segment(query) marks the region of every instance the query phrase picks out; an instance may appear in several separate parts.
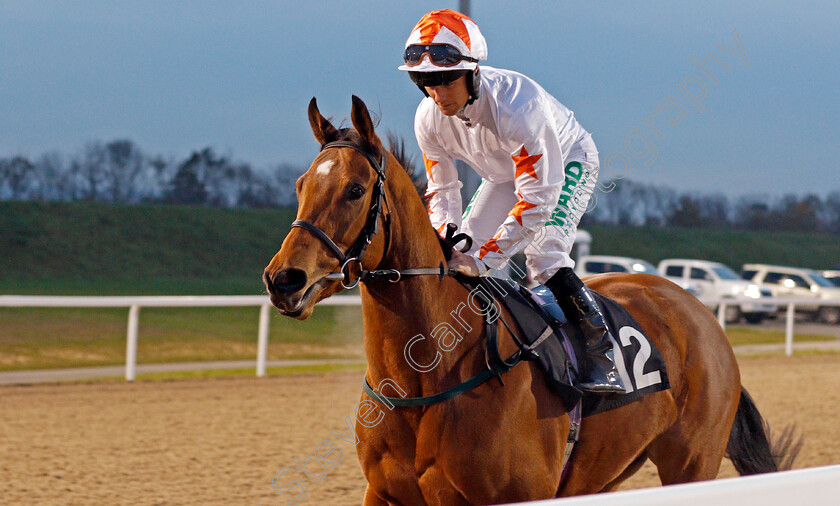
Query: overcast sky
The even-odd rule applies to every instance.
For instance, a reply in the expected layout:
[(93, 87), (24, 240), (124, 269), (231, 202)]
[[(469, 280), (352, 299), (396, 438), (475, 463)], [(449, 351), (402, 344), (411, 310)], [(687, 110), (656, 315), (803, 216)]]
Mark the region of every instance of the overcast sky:
[[(259, 166), (286, 162), (307, 167), (318, 151), (306, 118), (307, 103), (315, 95), (324, 115), (348, 119), (352, 93), (359, 96), (381, 117), (380, 132), (395, 131), (419, 155), (413, 136), (413, 114), (422, 95), (398, 67), (407, 34), (425, 12), (438, 8), (458, 8), (458, 1), (319, 1), (315, 2), (127, 1), (34, 1), (0, 0), (0, 157), (21, 154), (34, 157), (51, 149), (72, 155), (89, 141), (131, 138), (149, 153), (180, 157), (206, 145)], [(627, 173), (632, 180), (703, 192), (721, 191), (731, 196), (748, 193), (826, 193), (840, 188), (840, 33), (840, 5), (836, 2), (751, 1), (747, 2), (588, 2), (472, 0), (472, 14), (489, 43), (488, 65), (521, 71), (535, 79), (573, 111), (598, 144), (604, 172)], [(715, 60), (708, 60), (708, 75), (691, 60), (705, 61), (713, 51), (727, 64), (728, 71)]]

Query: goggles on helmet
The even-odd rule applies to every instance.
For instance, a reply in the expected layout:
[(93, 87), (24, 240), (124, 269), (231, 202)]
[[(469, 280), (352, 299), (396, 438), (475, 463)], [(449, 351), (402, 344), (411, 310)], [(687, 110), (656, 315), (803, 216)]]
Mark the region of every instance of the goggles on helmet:
[(427, 55), (432, 63), (437, 66), (448, 67), (456, 65), (461, 61), (478, 62), (478, 59), (462, 55), (458, 49), (451, 45), (447, 44), (428, 44), (424, 45), (416, 44), (412, 44), (405, 49), (404, 58), (406, 66), (411, 67), (419, 65), (423, 59), (423, 55)]
[(426, 87), (433, 87), (446, 85), (472, 72), (468, 70), (455, 70), (453, 71), (423, 72), (409, 71), (409, 76), (413, 82), (418, 85), (422, 89)]

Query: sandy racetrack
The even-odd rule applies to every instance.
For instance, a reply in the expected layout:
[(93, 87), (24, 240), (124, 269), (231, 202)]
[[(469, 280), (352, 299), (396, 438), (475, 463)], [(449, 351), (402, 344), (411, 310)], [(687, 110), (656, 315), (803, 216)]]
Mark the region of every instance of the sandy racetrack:
[[(0, 502), (7, 504), (243, 504), (281, 505), (294, 497), (292, 493), (276, 494), (272, 488), (272, 477), (285, 466), (293, 469), (278, 480), (279, 487), (299, 478), (307, 480), (308, 494), (299, 504), (360, 504), (365, 483), (351, 442), (341, 439), (349, 434), (343, 417), (351, 416), (360, 396), (361, 372), (273, 377), (260, 380), (253, 378), (127, 383), (76, 384), (0, 387), (0, 469), (4, 478), (0, 486)], [(793, 421), (807, 438), (796, 468), (840, 463), (840, 427), (836, 417), (840, 403), (840, 353), (788, 357), (739, 357), (744, 382), (770, 424), (779, 429)], [(315, 461), (316, 446), (329, 438), (341, 452), (342, 460), (326, 470)], [(623, 487), (636, 488), (658, 484), (654, 469), (649, 463)], [(318, 482), (305, 478), (292, 460), (307, 461), (313, 473), (325, 473)], [(726, 460), (719, 476), (734, 476), (731, 465)], [(328, 460), (339, 458), (333, 451)]]

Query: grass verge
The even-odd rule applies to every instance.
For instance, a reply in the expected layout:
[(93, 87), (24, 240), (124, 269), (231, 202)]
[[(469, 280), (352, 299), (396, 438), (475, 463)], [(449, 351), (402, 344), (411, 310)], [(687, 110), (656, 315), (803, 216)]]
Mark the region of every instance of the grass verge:
[[(0, 371), (119, 365), (125, 364), (125, 350), (127, 310), (122, 308), (0, 308)], [(142, 308), (140, 315), (138, 363), (161, 363), (227, 360), (254, 360), (257, 350), (257, 327), (259, 308)], [(359, 308), (322, 306), (304, 323), (274, 313), (270, 320), (269, 359), (364, 359), (362, 326)], [(784, 344), (785, 332), (740, 326), (729, 326), (727, 334), (733, 346), (763, 344)], [(834, 337), (811, 334), (795, 334), (795, 342), (832, 341)]]
[[(119, 308), (0, 308), (0, 371), (80, 367), (125, 364), (127, 310)], [(143, 308), (140, 313), (138, 349), (138, 363), (158, 363), (227, 360), (251, 360), (256, 357), (259, 308), (234, 307), (230, 308)], [(363, 334), (359, 307), (323, 306), (304, 322), (273, 314), (270, 320), (268, 359), (286, 359), (363, 358)]]
[[(266, 369), (266, 376), (280, 376), (298, 374), (313, 374), (347, 372), (360, 372), (366, 370), (366, 363), (360, 362), (358, 363), (318, 364), (310, 365), (300, 365), (281, 367), (270, 367)], [(246, 368), (244, 369), (212, 370), (147, 374), (137, 376), (137, 380), (148, 380), (155, 381), (166, 380), (222, 378), (232, 377), (255, 376), (255, 368)]]
[[(744, 327), (728, 327), (726, 333), (732, 346), (763, 344), (784, 344), (786, 337), (785, 332), (773, 330), (756, 329)], [(837, 338), (825, 335), (794, 333), (794, 342), (836, 341)]]

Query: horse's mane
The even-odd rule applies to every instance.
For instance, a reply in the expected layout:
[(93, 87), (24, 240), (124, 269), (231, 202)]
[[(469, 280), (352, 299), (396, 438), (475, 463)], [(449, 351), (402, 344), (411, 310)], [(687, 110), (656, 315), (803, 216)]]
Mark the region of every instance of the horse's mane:
[[(388, 144), (388, 150), (397, 160), (409, 176), (420, 198), (424, 198), (426, 187), (426, 181), (422, 174), (418, 174), (415, 168), (414, 161), (412, 157), (406, 153), (405, 143), (403, 138), (389, 131), (386, 137)], [(379, 152), (376, 146), (364, 139), (352, 128), (342, 128), (338, 130), (338, 135), (330, 141), (347, 141), (358, 145), (366, 151), (373, 153)]]
[[(424, 202), (427, 202), (427, 197), (425, 196), (427, 183), (422, 174), (417, 175), (412, 158), (406, 154), (404, 139), (389, 131), (387, 137), (389, 145), (389, 150), (403, 167), (411, 179), (418, 194)], [(452, 245), (437, 236), (444, 255), (447, 262), (451, 259), (453, 250)]]
[(406, 153), (404, 139), (389, 131), (387, 138), (389, 146), (389, 150), (395, 157), (409, 176), (419, 196), (425, 200), (426, 186), (427, 183), (423, 175), (416, 172), (413, 158)]

